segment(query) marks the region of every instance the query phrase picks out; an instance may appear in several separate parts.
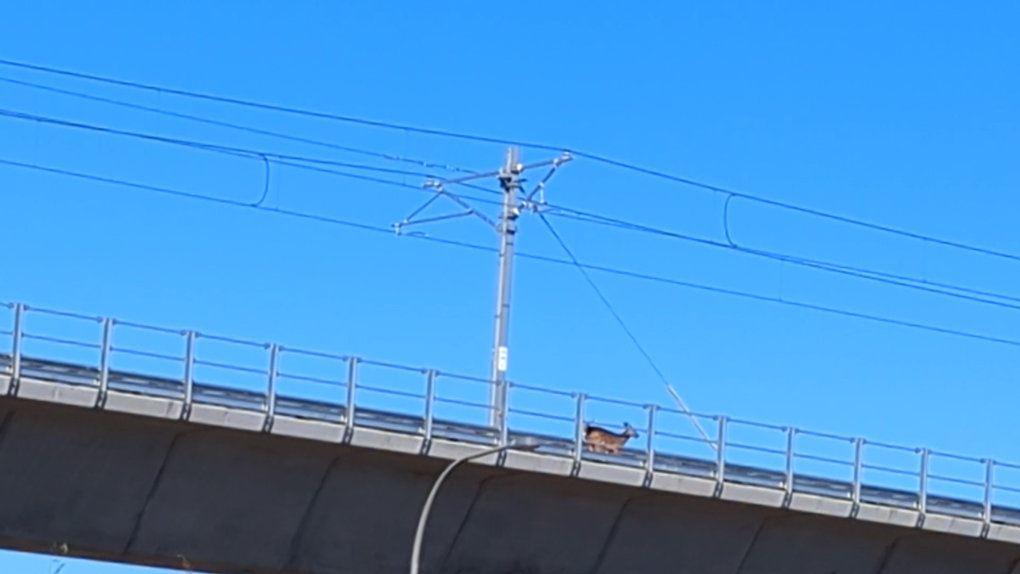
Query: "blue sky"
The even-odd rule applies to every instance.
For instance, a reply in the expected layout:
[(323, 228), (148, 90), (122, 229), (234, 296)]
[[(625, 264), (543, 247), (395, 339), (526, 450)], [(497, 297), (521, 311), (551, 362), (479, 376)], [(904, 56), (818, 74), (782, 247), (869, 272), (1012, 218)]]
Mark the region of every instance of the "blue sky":
[[(571, 147), (768, 198), (946, 239), (1020, 255), (1016, 226), (1020, 116), (1016, 3), (862, 2), (843, 7), (806, 2), (654, 3), (513, 4), (429, 3), (135, 2), (100, 0), (88, 4), (46, 1), (8, 3), (0, 29), (0, 57), (122, 79), (375, 120)], [(6, 261), (0, 270), (2, 300), (485, 376), (488, 370), (496, 277), (495, 255), (413, 240), (0, 165)], [(599, 273), (591, 275), (693, 410), (1020, 463), (1008, 426), (1020, 395), (1018, 348)], [(1017, 340), (1013, 310), (843, 277), (684, 242), (551, 217), (553, 224), (581, 261), (728, 289)], [(530, 385), (671, 405), (663, 386), (575, 268), (521, 259), (515, 264), (509, 376)], [(264, 165), (258, 161), (0, 116), (0, 159), (90, 173), (237, 201), (257, 201), (265, 187)], [(730, 237), (740, 245), (1019, 296), (1019, 264), (734, 199), (729, 208)], [(376, 151), (484, 171), (499, 167), (505, 147), (272, 113), (75, 80), (0, 66), (0, 76)], [(577, 158), (557, 173), (548, 190), (549, 201), (709, 239), (723, 240), (723, 196)], [(176, 119), (0, 82), (0, 109), (164, 136), (400, 169), (415, 167)], [(422, 192), (273, 165), (265, 205), (382, 226), (399, 221), (429, 196)], [(478, 220), (464, 219), (422, 227), (431, 235), (495, 246), (497, 237)], [(539, 219), (525, 214), (517, 245), (524, 252), (563, 256)], [(3, 554), (4, 570), (47, 573), (50, 557)], [(65, 574), (135, 571), (125, 567), (71, 561)], [(534, 398), (527, 405), (569, 416), (570, 404)], [(50, 325), (64, 333), (95, 336), (94, 327)], [(640, 412), (605, 411), (611, 425), (625, 416), (640, 424)], [(554, 152), (525, 149), (525, 162), (554, 158)], [(231, 360), (261, 361), (263, 357), (222, 349)], [(384, 176), (416, 186), (421, 176)], [(678, 417), (670, 429), (692, 432)]]

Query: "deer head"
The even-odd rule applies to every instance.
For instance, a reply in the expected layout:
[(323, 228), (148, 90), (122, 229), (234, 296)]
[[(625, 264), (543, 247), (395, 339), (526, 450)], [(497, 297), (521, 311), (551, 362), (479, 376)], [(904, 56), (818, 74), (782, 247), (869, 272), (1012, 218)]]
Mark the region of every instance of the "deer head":
[(628, 438), (635, 438), (639, 436), (637, 431), (628, 423), (624, 421), (624, 430), (621, 436)]

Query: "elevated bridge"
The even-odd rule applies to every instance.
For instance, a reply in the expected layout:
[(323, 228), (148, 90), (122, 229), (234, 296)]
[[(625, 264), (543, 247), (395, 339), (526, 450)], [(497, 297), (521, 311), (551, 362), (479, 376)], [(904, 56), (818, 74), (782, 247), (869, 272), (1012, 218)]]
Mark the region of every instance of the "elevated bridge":
[[(0, 547), (215, 572), (290, 573), (406, 573), (417, 517), (434, 480), (448, 460), (523, 437), (543, 443), (536, 452), (509, 452), (457, 470), (440, 493), (424, 540), (424, 573), (624, 573), (643, 572), (831, 574), (1020, 574), (1020, 510), (1005, 502), (1020, 486), (1008, 479), (1014, 465), (718, 417), (704, 417), (709, 439), (687, 432), (687, 420), (671, 409), (513, 385), (505, 428), (485, 425), (486, 379), (45, 310), (12, 306), (10, 328), (0, 332), (11, 344), (0, 365)], [(579, 448), (584, 421), (642, 413), (641, 439), (618, 455), (598, 455)], [(239, 348), (258, 356), (246, 363)]]

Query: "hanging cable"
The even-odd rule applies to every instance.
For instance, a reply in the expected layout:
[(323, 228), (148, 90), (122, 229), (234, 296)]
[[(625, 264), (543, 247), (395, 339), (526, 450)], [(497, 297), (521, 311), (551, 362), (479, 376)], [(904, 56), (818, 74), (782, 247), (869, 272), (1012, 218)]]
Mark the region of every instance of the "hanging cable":
[(685, 403), (676, 392), (664, 374), (625, 322), (589, 275), (585, 267), (581, 265), (567, 245), (548, 220), (540, 211), (538, 215), (556, 241), (567, 255), (573, 265), (580, 271), (584, 278), (620, 326), (637, 349), (642, 355), (680, 407), (701, 435), (706, 443), (717, 449), (716, 445), (702, 428)]

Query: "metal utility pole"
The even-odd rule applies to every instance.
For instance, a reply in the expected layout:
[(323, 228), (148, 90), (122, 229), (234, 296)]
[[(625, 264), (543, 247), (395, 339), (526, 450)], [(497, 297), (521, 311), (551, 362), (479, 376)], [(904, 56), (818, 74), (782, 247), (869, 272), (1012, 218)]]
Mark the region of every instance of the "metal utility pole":
[[(503, 167), (499, 170), (440, 181), (429, 179), (423, 187), (435, 190), (435, 195), (394, 227), (398, 234), (411, 225), (430, 223), (474, 215), (491, 227), (500, 235), (498, 287), (495, 320), (495, 334), (492, 355), (491, 380), (488, 421), (491, 426), (501, 427), (506, 405), (508, 354), (508, 334), (515, 236), (517, 231), (517, 219), (523, 209), (539, 211), (545, 207), (544, 195), (545, 185), (561, 165), (573, 159), (565, 152), (561, 157), (528, 165), (521, 164), (521, 152), (517, 146), (508, 149), (505, 155)], [(497, 178), (502, 189), (501, 214), (497, 222), (477, 210), (462, 198), (450, 191), (447, 187), (493, 177)], [(463, 212), (426, 217), (419, 217), (439, 196), (445, 196), (462, 208)], [(528, 170), (549, 166), (548, 172), (527, 195), (521, 198), (523, 182), (521, 174)]]
[(516, 231), (516, 221), (520, 211), (517, 201), (520, 185), (520, 150), (516, 147), (512, 147), (507, 150), (503, 168), (500, 172), (499, 178), (503, 193), (502, 211), (498, 227), (500, 238), (498, 291), (495, 321), (495, 336), (492, 360), (489, 425), (498, 426), (501, 414), (505, 413), (506, 381), (505, 376), (508, 364), (508, 333), (514, 244)]

